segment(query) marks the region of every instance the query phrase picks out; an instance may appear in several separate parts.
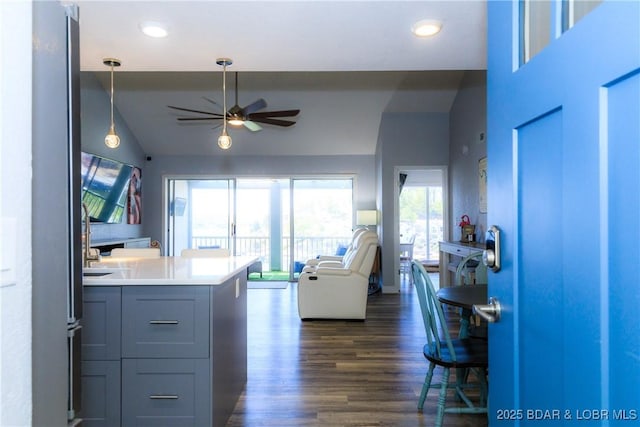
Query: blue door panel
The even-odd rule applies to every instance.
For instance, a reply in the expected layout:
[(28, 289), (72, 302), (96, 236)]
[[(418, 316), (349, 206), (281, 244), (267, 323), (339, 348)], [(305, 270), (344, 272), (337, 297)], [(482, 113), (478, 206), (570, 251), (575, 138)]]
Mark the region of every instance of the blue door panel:
[(636, 72), (610, 85), (606, 90), (607, 129), (608, 185), (609, 246), (608, 287), (608, 328), (611, 365), (609, 375), (609, 399), (619, 409), (640, 409), (640, 271), (640, 182), (640, 73)]
[[(562, 219), (563, 211), (563, 131), (562, 109), (557, 109), (528, 123), (517, 130), (517, 160), (518, 182), (516, 191), (519, 209), (517, 226), (519, 263), (518, 298), (519, 327), (517, 331), (520, 344), (521, 400), (523, 409), (548, 409), (562, 407), (563, 338), (564, 334), (563, 311), (564, 300)], [(553, 377), (556, 386), (548, 388), (546, 393), (538, 393), (549, 383), (549, 377)], [(544, 308), (540, 306), (536, 301), (545, 301)]]

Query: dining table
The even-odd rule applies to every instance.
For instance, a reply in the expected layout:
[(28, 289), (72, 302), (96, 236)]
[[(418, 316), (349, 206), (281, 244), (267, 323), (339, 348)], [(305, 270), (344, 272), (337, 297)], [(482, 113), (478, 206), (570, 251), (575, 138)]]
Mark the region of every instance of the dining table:
[(461, 308), (461, 313), (459, 338), (467, 338), (469, 334), (470, 321), (474, 305), (487, 304), (488, 286), (479, 284), (477, 285), (465, 285), (446, 287), (439, 289), (436, 294), (439, 301), (448, 305)]

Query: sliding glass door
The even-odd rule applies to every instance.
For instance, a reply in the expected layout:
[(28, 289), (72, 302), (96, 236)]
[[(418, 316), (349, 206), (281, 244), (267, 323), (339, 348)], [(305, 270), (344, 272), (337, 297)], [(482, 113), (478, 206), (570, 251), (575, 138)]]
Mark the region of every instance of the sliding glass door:
[(272, 272), (268, 277), (285, 280), (289, 277), (283, 274), (289, 271), (289, 264), (285, 256), (288, 245), (283, 234), (289, 231), (289, 179), (246, 179), (238, 178), (236, 192), (237, 202), (235, 239), (236, 243), (236, 255), (242, 255), (257, 256), (262, 263), (263, 272)]
[(231, 179), (168, 179), (168, 218), (167, 255), (172, 256), (179, 256), (182, 250), (188, 248), (227, 248), (234, 254), (234, 227), (235, 181)]
[(335, 254), (339, 248), (350, 243), (353, 225), (353, 178), (319, 178), (307, 179), (285, 178), (231, 178), (227, 179), (167, 179), (167, 214), (168, 220), (166, 245), (168, 256), (179, 256), (183, 248), (228, 247), (233, 255), (257, 256), (262, 264), (262, 272), (275, 280), (294, 280), (306, 260), (322, 254)]

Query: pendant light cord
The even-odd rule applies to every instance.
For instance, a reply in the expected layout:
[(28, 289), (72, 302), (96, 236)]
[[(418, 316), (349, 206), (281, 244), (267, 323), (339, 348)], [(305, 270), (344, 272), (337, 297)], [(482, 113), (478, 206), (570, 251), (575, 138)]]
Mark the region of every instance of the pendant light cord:
[(227, 68), (226, 62), (223, 66), (223, 115), (224, 113), (223, 120), (223, 134), (226, 134), (227, 124), (227, 117), (226, 96), (226, 66)]
[(113, 130), (114, 126), (114, 79), (113, 81), (114, 73), (114, 65), (112, 61), (111, 63), (111, 84), (110, 99), (111, 119), (111, 127)]

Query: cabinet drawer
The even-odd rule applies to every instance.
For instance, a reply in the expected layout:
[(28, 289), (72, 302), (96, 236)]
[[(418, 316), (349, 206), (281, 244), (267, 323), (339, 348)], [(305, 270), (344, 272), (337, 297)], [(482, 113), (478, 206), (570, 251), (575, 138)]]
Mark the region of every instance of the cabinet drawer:
[(83, 292), (84, 317), (83, 322), (83, 334), (81, 356), (83, 360), (119, 360), (121, 352), (121, 292), (120, 287), (84, 287)]
[(122, 426), (205, 426), (210, 425), (209, 412), (211, 401), (209, 359), (124, 359), (122, 363), (123, 376), (122, 385), (123, 394), (122, 405)]
[(119, 425), (121, 416), (120, 407), (121, 376), (120, 367), (120, 361), (84, 361), (81, 368), (82, 372), (82, 385), (81, 390), (82, 400), (81, 413), (83, 421), (82, 427), (110, 427)]
[(133, 357), (160, 358), (180, 358), (209, 357), (210, 330), (209, 311), (209, 286), (133, 286), (123, 288), (122, 325), (122, 356), (126, 358)]

